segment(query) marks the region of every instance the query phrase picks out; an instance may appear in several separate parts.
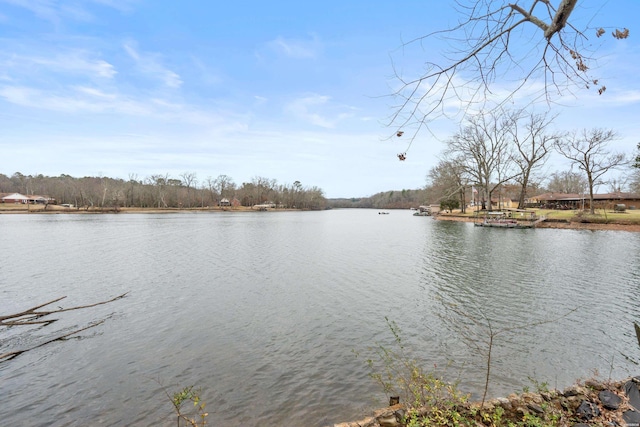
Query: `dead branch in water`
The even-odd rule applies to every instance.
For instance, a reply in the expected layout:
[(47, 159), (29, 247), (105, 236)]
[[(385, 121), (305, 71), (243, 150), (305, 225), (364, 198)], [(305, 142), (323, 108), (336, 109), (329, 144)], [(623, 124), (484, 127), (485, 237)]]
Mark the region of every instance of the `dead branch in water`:
[[(36, 325), (41, 324), (45, 326), (59, 319), (52, 319), (40, 320), (40, 318), (53, 314), (69, 311), (93, 307), (109, 303), (125, 297), (129, 292), (123, 294), (108, 300), (102, 301), (96, 303), (66, 308), (59, 307), (53, 310), (39, 310), (45, 307), (66, 298), (66, 296), (61, 297), (14, 314), (0, 316), (0, 325), (5, 327), (25, 325)], [(87, 326), (46, 341), (27, 349), (10, 351), (0, 354), (0, 363), (14, 358), (28, 351), (36, 349), (56, 341), (62, 341), (71, 336), (104, 323), (105, 320), (100, 320)]]
[(88, 326), (74, 331), (55, 338), (39, 344), (30, 348), (8, 352), (0, 354), (0, 363), (4, 361), (10, 360), (25, 352), (36, 349), (52, 342), (65, 340), (68, 337), (88, 329), (99, 325), (105, 322), (102, 320), (92, 324)]
[(86, 305), (70, 307), (71, 308), (60, 308), (52, 310), (37, 311), (41, 308), (59, 301), (67, 297), (65, 296), (61, 297), (40, 305), (33, 307), (21, 312), (4, 316), (0, 316), (0, 326), (32, 325), (35, 324), (48, 324), (53, 322), (58, 319), (46, 320), (36, 320), (42, 317), (52, 314), (92, 307), (109, 303), (125, 297), (129, 293), (128, 292), (108, 300)]

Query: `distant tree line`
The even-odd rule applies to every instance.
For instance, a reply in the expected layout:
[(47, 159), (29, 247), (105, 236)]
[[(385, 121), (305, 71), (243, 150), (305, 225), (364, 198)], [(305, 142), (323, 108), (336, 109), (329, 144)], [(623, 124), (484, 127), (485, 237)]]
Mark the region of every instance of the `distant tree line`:
[(427, 192), (423, 189), (416, 189), (412, 190), (405, 189), (397, 191), (389, 191), (378, 193), (368, 197), (354, 198), (328, 199), (328, 206), (335, 208), (363, 208), (386, 209), (407, 209), (424, 204), (427, 197)]
[(315, 186), (307, 187), (296, 181), (292, 184), (280, 184), (274, 179), (255, 177), (250, 181), (237, 185), (228, 175), (220, 175), (216, 178), (209, 177), (199, 181), (195, 172), (185, 172), (175, 178), (167, 174), (155, 174), (142, 179), (132, 173), (128, 179), (101, 177), (83, 177), (79, 178), (64, 174), (59, 176), (27, 175), (17, 172), (10, 176), (0, 174), (0, 193), (20, 193), (26, 195), (45, 195), (55, 199), (57, 204), (67, 204), (82, 208), (132, 207), (147, 208), (189, 208), (218, 206), (223, 199), (241, 206), (251, 206), (268, 202), (284, 208), (311, 209), (325, 209), (326, 203), (323, 190)]

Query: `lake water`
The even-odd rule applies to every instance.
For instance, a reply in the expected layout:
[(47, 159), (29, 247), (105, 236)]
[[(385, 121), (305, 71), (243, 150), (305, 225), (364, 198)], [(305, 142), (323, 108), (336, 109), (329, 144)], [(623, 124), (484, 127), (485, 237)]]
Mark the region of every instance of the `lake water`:
[[(0, 215), (0, 314), (16, 312), (61, 296), (68, 298), (53, 305), (66, 307), (106, 300), (128, 291), (128, 297), (106, 305), (55, 315), (60, 320), (46, 327), (23, 327), (0, 330), (0, 353), (29, 347), (102, 319), (107, 321), (69, 341), (55, 342), (0, 363), (0, 417), (5, 425), (36, 426), (175, 426), (171, 405), (161, 386), (171, 393), (191, 384), (201, 388), (212, 426), (321, 426), (358, 419), (388, 402), (381, 388), (370, 378), (366, 362), (377, 344), (391, 346), (394, 340), (384, 317), (396, 323), (409, 353), (428, 367), (438, 366), (476, 398), (481, 397), (485, 361), (482, 351), (489, 322), (496, 334), (489, 394), (496, 397), (531, 386), (530, 376), (560, 389), (597, 371), (602, 378), (637, 375), (640, 352), (631, 322), (640, 322), (640, 233), (541, 229), (502, 230), (412, 216), (410, 211), (394, 211), (382, 216), (376, 210), (336, 210), (319, 212), (127, 214), (113, 215)], [(559, 320), (511, 333), (506, 328), (553, 319)]]

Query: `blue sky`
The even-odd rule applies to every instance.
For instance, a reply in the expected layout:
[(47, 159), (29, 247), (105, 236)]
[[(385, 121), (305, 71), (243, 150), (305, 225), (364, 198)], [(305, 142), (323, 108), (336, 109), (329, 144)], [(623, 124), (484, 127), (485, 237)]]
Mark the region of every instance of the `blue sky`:
[[(388, 136), (395, 131), (386, 126), (395, 101), (388, 96), (398, 84), (393, 78), (394, 67), (415, 74), (425, 61), (437, 59), (446, 46), (435, 44), (400, 51), (402, 42), (453, 25), (458, 19), (450, 1), (327, 1), (109, 0), (0, 0), (0, 173), (117, 177), (142, 179), (153, 174), (168, 174), (177, 179), (181, 173), (195, 172), (200, 183), (225, 173), (238, 184), (259, 176), (290, 184), (297, 180), (305, 186), (320, 186), (328, 197), (368, 196), (382, 191), (424, 187), (427, 170), (436, 164), (445, 139), (458, 129), (459, 121), (442, 119), (432, 124), (433, 134), (418, 134), (405, 162), (398, 161), (396, 154), (405, 150), (406, 143)], [(613, 128), (621, 137), (614, 148), (631, 152), (640, 138), (640, 34), (634, 26), (640, 13), (640, 2), (629, 0), (608, 1), (580, 0), (573, 16), (583, 24), (630, 28), (629, 40), (597, 39), (597, 74), (607, 83), (607, 92), (602, 97), (586, 91), (562, 100), (564, 105), (553, 110), (559, 115), (555, 126), (560, 130), (598, 127)]]

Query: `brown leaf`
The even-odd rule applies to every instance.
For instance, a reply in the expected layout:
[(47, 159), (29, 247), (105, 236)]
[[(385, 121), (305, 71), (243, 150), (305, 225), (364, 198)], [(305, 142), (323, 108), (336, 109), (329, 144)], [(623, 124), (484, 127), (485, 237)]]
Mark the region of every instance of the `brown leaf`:
[(625, 27), (622, 31), (617, 29), (616, 29), (614, 33), (612, 33), (613, 37), (617, 39), (624, 39), (628, 38), (629, 34), (629, 30), (626, 28)]

